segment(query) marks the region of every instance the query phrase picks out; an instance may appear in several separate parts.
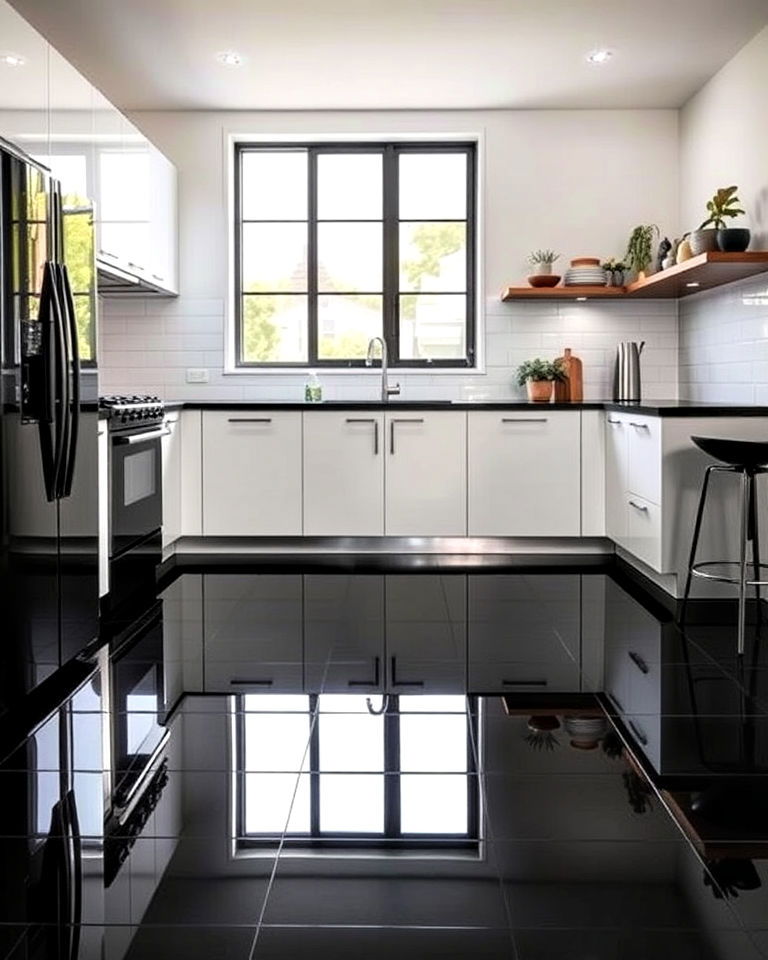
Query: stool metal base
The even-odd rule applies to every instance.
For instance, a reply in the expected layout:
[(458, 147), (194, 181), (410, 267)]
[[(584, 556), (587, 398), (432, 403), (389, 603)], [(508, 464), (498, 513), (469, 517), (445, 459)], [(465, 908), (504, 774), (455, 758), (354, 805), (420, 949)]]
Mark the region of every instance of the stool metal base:
[[(741, 565), (739, 561), (733, 561), (722, 560), (718, 561), (704, 561), (695, 563), (691, 568), (691, 574), (696, 577), (712, 581), (735, 584), (739, 584), (741, 579), (737, 576), (732, 576), (720, 575), (706, 571), (704, 568), (713, 567), (731, 567), (736, 569), (740, 569)], [(750, 587), (755, 587), (768, 586), (768, 580), (756, 580), (745, 579), (744, 585)], [(762, 563), (757, 565), (761, 571), (768, 570), (768, 564)], [(754, 568), (755, 564), (749, 564)]]

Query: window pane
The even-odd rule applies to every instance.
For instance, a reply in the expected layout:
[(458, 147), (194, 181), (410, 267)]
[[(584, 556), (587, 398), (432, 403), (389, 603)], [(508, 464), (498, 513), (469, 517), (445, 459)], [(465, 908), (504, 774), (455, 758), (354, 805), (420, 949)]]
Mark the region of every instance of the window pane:
[(399, 219), (464, 219), (467, 214), (466, 204), (467, 184), (467, 158), (465, 153), (431, 153), (419, 154), (403, 153), (399, 159)]
[(242, 278), (243, 292), (303, 292), (307, 290), (307, 239), (308, 233), (306, 224), (244, 224), (242, 235)]
[(319, 154), (317, 162), (318, 192), (318, 218), (336, 220), (381, 219), (383, 183), (381, 154)]
[(242, 362), (251, 363), (305, 362), (308, 356), (307, 333), (307, 297), (302, 295), (253, 294), (242, 296)]
[(244, 763), (246, 772), (298, 772), (309, 762), (308, 747), (310, 732), (310, 719), (308, 714), (289, 713), (279, 714), (260, 713), (244, 714), (243, 718), (245, 735)]
[(459, 714), (412, 714), (400, 716), (400, 767), (401, 771), (426, 772), (432, 771), (443, 772), (464, 772), (467, 768), (468, 733), (466, 716)]
[[(321, 773), (337, 771), (384, 771), (384, 717), (369, 714), (364, 697), (334, 696), (322, 695), (319, 699), (320, 714), (318, 718), (319, 740), (319, 769)], [(340, 709), (344, 712), (328, 712)]]
[(435, 291), (458, 292), (466, 290), (466, 224), (462, 222), (445, 223), (401, 223), (399, 231), (400, 287), (402, 291)]
[(358, 774), (343, 775), (333, 774), (325, 774), (320, 776), (320, 828), (321, 832), (346, 833), (383, 833), (384, 823), (384, 775)]
[(269, 151), (247, 152), (242, 154), (242, 218), (268, 220), (302, 220), (307, 218), (307, 153), (301, 150), (293, 151)]
[(458, 713), (465, 714), (467, 709), (467, 701), (464, 695), (420, 695), (416, 696), (400, 695), (399, 700), (399, 713)]
[(378, 224), (325, 223), (318, 225), (318, 288), (320, 292), (378, 292), (382, 290), (382, 226)]
[(368, 341), (374, 336), (381, 336), (382, 328), (383, 300), (379, 294), (361, 294), (359, 295), (347, 295), (321, 296), (318, 300), (318, 350), (320, 359), (366, 359)]
[(466, 775), (426, 775), (408, 774), (401, 777), (401, 829), (404, 834), (466, 834), (468, 830), (468, 792)]
[(294, 773), (268, 774), (249, 773), (245, 775), (245, 807), (244, 826), (246, 834), (281, 833), (286, 829), (292, 833), (308, 833), (310, 829), (310, 779), (308, 773), (298, 776)]
[(435, 359), (458, 358), (466, 356), (466, 329), (467, 311), (466, 296), (460, 295), (403, 294), (400, 298), (400, 355), (402, 359)]

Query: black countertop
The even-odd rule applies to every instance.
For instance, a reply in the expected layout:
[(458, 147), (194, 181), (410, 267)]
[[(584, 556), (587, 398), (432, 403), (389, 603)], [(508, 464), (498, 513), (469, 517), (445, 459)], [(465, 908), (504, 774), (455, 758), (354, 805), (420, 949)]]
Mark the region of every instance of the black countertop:
[(657, 417), (735, 417), (768, 416), (768, 406), (674, 400), (652, 400), (635, 403), (600, 400), (575, 402), (537, 403), (523, 400), (510, 399), (506, 400), (444, 400), (408, 401), (336, 400), (311, 403), (300, 401), (253, 400), (233, 401), (201, 400), (165, 401), (166, 410), (188, 409), (205, 410), (320, 410), (324, 409), (373, 410), (508, 410), (512, 411), (529, 410), (604, 410), (633, 412)]

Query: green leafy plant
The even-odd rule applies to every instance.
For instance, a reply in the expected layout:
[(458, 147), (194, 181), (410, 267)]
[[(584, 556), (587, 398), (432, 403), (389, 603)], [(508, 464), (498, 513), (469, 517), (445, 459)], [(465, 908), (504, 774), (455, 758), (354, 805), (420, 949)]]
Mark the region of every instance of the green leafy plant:
[(635, 227), (629, 238), (625, 259), (631, 269), (638, 273), (643, 272), (653, 259), (653, 241), (659, 234), (658, 227), (654, 224), (642, 224)]
[(601, 268), (607, 272), (624, 271), (628, 269), (627, 265), (624, 261), (611, 258), (610, 259), (601, 264)]
[(543, 250), (536, 250), (531, 253), (528, 258), (528, 262), (533, 266), (544, 264), (552, 264), (558, 260), (560, 255), (549, 249), (545, 249)]
[(741, 202), (737, 195), (738, 187), (734, 185), (726, 188), (719, 188), (712, 199), (706, 203), (706, 207), (710, 215), (701, 225), (698, 229), (705, 229), (710, 226), (720, 230), (725, 228), (727, 218), (733, 218), (745, 214), (744, 210), (737, 206)]
[(520, 386), (524, 386), (529, 381), (563, 381), (568, 377), (561, 360), (550, 361), (538, 358), (523, 362), (517, 369), (517, 381)]

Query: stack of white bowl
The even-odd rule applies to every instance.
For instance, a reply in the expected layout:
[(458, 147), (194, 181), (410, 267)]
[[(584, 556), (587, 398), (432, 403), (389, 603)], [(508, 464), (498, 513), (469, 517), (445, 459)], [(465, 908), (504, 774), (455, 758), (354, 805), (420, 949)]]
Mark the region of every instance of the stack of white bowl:
[(571, 261), (571, 265), (565, 273), (563, 282), (565, 286), (605, 286), (607, 282), (606, 272), (601, 268), (599, 258), (578, 258)]

